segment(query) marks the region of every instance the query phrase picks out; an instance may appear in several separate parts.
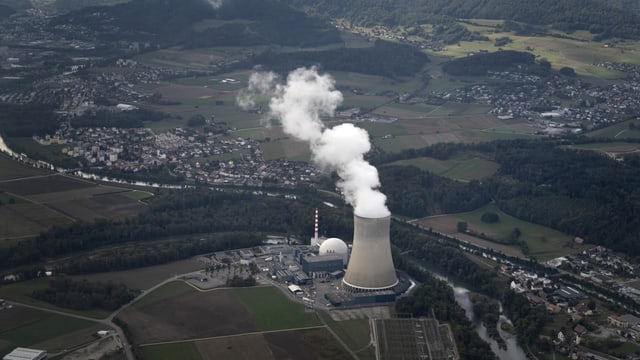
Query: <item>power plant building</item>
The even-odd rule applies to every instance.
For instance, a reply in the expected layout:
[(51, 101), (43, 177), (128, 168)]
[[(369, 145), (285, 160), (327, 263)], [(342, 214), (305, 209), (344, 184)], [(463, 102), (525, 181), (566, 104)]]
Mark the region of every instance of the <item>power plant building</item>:
[(391, 289), (399, 283), (392, 260), (390, 242), (390, 216), (378, 218), (366, 218), (354, 214), (354, 233), (353, 246), (349, 263), (343, 281), (344, 288), (350, 292), (378, 292)]
[(318, 256), (311, 254), (300, 254), (300, 263), (304, 272), (308, 274), (319, 273), (331, 273), (340, 270), (344, 269), (343, 256), (335, 254), (326, 255), (322, 256)]

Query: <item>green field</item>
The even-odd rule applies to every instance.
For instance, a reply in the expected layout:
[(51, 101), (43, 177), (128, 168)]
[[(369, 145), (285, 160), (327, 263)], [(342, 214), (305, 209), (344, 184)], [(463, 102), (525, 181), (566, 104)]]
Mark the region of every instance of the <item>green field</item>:
[(74, 310), (57, 307), (48, 303), (36, 300), (31, 297), (32, 292), (35, 290), (39, 290), (48, 287), (49, 278), (40, 278), (34, 280), (24, 281), (0, 286), (0, 298), (2, 298), (26, 304), (73, 314), (99, 319), (105, 318), (110, 314), (106, 310), (97, 310), (99, 309), (82, 311), (78, 310)]
[(375, 359), (372, 346), (369, 346), (371, 338), (369, 320), (367, 319), (361, 319), (338, 321), (333, 320), (330, 315), (325, 312), (319, 312), (318, 314), (322, 319), (346, 345), (351, 351), (356, 352), (360, 360)]
[(382, 137), (386, 135), (399, 136), (408, 135), (407, 129), (399, 124), (393, 123), (373, 122), (368, 121), (364, 122), (357, 123), (357, 126), (367, 130), (367, 131), (371, 137)]
[(571, 145), (570, 148), (576, 149), (597, 151), (606, 153), (611, 154), (620, 154), (637, 152), (640, 148), (640, 143), (620, 142), (606, 142), (602, 143), (594, 143), (575, 145)]
[(177, 343), (172, 343), (148, 346), (142, 347), (145, 359), (150, 360), (172, 360), (176, 359), (193, 360), (201, 360), (202, 358), (194, 342), (181, 342)]
[[(577, 251), (565, 245), (573, 241), (573, 237), (552, 229), (520, 220), (504, 213), (493, 204), (490, 204), (486, 206), (469, 213), (452, 215), (468, 223), (469, 229), (477, 233), (482, 233), (491, 238), (501, 241), (507, 238), (514, 228), (520, 229), (521, 233), (520, 239), (526, 242), (529, 248), (529, 255), (541, 260), (548, 260), (556, 257), (565, 255)], [(489, 224), (482, 222), (480, 218), (486, 212), (493, 212), (499, 215), (500, 221), (495, 224)]]
[(260, 331), (288, 329), (316, 326), (320, 325), (316, 318), (312, 314), (304, 312), (304, 307), (301, 303), (296, 303), (287, 298), (279, 289), (271, 286), (266, 287), (246, 288), (240, 288), (234, 289), (234, 293), (239, 297), (252, 315), (257, 326)]
[(133, 190), (134, 191), (129, 191), (124, 193), (124, 195), (134, 200), (144, 200), (150, 198), (154, 196), (153, 194), (145, 191)]
[(374, 144), (379, 147), (386, 152), (392, 153), (397, 152), (408, 149), (415, 149), (424, 147), (428, 145), (422, 136), (418, 135), (405, 135), (403, 136), (396, 136), (396, 137), (387, 139), (379, 138), (374, 139)]
[[(24, 324), (6, 331), (0, 332), (0, 355), (18, 346), (27, 347), (32, 347), (36, 346), (53, 352), (58, 351), (85, 343), (93, 340), (92, 334), (100, 328), (104, 329), (106, 326), (99, 326), (93, 322), (76, 318), (55, 314), (48, 314), (38, 320)], [(1, 311), (17, 311), (14, 308)]]
[[(636, 50), (638, 46), (638, 41), (628, 40), (615, 44), (609, 44), (591, 41), (594, 35), (584, 31), (579, 31), (569, 34), (554, 31), (562, 37), (538, 36), (520, 36), (513, 33), (502, 32), (490, 21), (475, 19), (471, 21), (479, 25), (474, 25), (464, 22), (460, 23), (469, 29), (489, 38), (489, 41), (463, 41), (457, 44), (447, 46), (444, 50), (430, 55), (454, 57), (461, 57), (466, 56), (470, 53), (482, 50), (495, 51), (500, 49), (494, 45), (495, 39), (507, 36), (513, 41), (499, 48), (506, 50), (529, 51), (535, 54), (537, 58), (549, 60), (555, 70), (565, 66), (572, 67), (579, 75), (594, 79), (619, 79), (625, 76), (618, 72), (595, 66), (599, 62), (611, 61), (635, 64), (640, 64), (640, 54)], [(555, 33), (550, 28), (550, 33)]]
[(429, 171), (436, 174), (453, 179), (467, 181), (475, 179), (481, 179), (493, 175), (497, 170), (499, 166), (497, 163), (481, 158), (476, 157), (458, 158), (446, 160), (441, 160), (425, 157), (413, 158), (415, 159), (402, 160), (391, 163), (390, 165), (394, 165), (415, 166), (423, 170)]
[(637, 128), (631, 129), (630, 126), (633, 122), (634, 126), (638, 121), (631, 120), (628, 121), (617, 123), (605, 128), (599, 129), (586, 134), (586, 136), (591, 137), (600, 138), (623, 139), (627, 138), (636, 139), (640, 138), (640, 126)]

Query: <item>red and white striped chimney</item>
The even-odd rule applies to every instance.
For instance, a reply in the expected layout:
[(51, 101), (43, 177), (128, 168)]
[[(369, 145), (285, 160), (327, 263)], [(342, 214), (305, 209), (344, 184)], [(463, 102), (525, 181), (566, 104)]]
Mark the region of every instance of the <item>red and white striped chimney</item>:
[(314, 242), (317, 246), (318, 242), (318, 210), (319, 209), (315, 208), (314, 221)]

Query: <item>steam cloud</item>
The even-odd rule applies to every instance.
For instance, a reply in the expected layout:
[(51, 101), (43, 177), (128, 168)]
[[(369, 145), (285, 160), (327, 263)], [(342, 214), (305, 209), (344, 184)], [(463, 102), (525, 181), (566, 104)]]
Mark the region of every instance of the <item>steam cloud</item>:
[(340, 178), (337, 184), (344, 194), (347, 201), (353, 206), (356, 215), (371, 218), (376, 218), (391, 215), (386, 206), (386, 196), (376, 189), (380, 186), (377, 169), (365, 160), (364, 156), (371, 148), (368, 134), (365, 130), (348, 123), (338, 125), (332, 128), (325, 128), (321, 116), (333, 116), (338, 105), (342, 103), (343, 97), (340, 91), (335, 90), (335, 81), (327, 74), (320, 75), (315, 67), (296, 69), (289, 74), (285, 83), (280, 83), (276, 74), (269, 72), (256, 72), (251, 75), (248, 88), (240, 92), (236, 102), (245, 109), (255, 107), (255, 95), (266, 95), (270, 97), (269, 108), (269, 117), (281, 121), (284, 132), (300, 140), (308, 142), (312, 153), (312, 160), (324, 170), (336, 171)]
[(217, 9), (221, 7), (223, 3), (223, 0), (205, 0), (215, 9)]

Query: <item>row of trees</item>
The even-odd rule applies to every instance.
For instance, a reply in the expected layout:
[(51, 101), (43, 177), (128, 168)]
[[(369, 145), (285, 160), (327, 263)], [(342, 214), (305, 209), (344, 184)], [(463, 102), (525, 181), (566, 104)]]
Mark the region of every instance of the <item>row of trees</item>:
[(452, 75), (467, 76), (483, 76), (489, 71), (501, 71), (513, 68), (516, 66), (523, 65), (531, 67), (535, 67), (535, 57), (532, 53), (507, 50), (503, 51), (473, 54), (475, 55), (455, 59), (446, 63), (442, 66), (442, 70)]
[[(209, 246), (214, 247), (227, 244), (231, 247), (240, 247), (256, 242), (256, 233), (265, 232), (298, 235), (313, 233), (311, 217), (314, 207), (321, 207), (321, 202), (307, 201), (291, 202), (285, 199), (234, 193), (208, 191), (201, 189), (170, 192), (154, 197), (147, 211), (133, 218), (120, 221), (112, 220), (99, 220), (93, 223), (77, 223), (65, 228), (55, 227), (39, 235), (36, 239), (20, 241), (0, 250), (0, 268), (5, 269), (39, 262), (45, 259), (81, 251), (91, 250), (109, 245), (152, 241), (168, 237), (196, 234), (232, 232), (227, 237), (220, 235), (209, 242), (185, 241), (184, 243), (169, 245), (172, 249), (163, 250), (159, 248), (155, 249), (170, 256), (173, 250), (186, 257)], [(347, 216), (346, 210), (323, 208), (323, 228), (326, 233), (345, 238), (351, 237), (353, 224)], [(130, 254), (132, 259), (122, 253), (122, 259), (113, 259), (110, 263), (142, 261), (143, 255)], [(100, 266), (95, 264), (90, 267), (96, 271)], [(154, 254), (148, 254), (146, 258), (153, 258)]]
[(136, 292), (127, 288), (125, 284), (117, 284), (110, 282), (106, 283), (98, 282), (79, 281), (64, 277), (51, 279), (48, 288), (33, 291), (31, 295), (34, 299), (47, 302), (56, 306), (70, 309), (81, 310), (99, 309), (112, 311), (127, 303), (135, 298)]
[(307, 51), (280, 53), (272, 52), (266, 52), (250, 60), (254, 64), (258, 64), (277, 72), (286, 72), (302, 66), (310, 66), (319, 64), (323, 68), (327, 70), (357, 72), (390, 77), (408, 76), (420, 71), (429, 60), (425, 54), (414, 47), (381, 40), (377, 40), (373, 47), (357, 48), (345, 48), (317, 51)]

